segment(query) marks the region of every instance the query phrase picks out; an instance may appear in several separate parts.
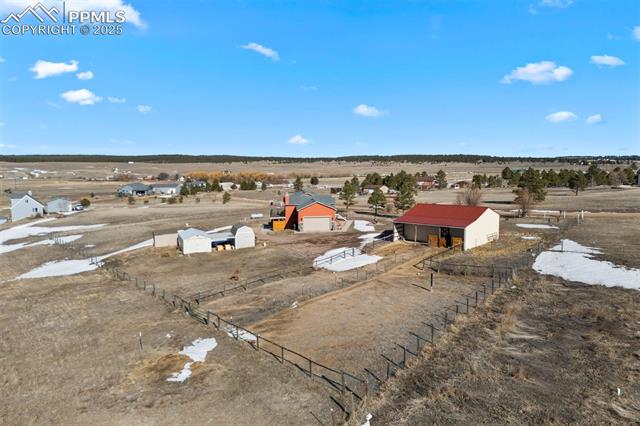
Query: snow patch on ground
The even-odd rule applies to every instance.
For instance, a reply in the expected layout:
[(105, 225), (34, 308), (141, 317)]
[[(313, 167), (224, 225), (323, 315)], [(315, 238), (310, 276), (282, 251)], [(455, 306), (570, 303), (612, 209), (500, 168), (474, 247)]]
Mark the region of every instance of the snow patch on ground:
[(541, 237), (534, 236), (524, 235), (526, 236), (521, 236), (521, 239), (528, 240), (539, 240), (540, 238)]
[(529, 229), (558, 229), (558, 227), (553, 225), (541, 224), (516, 224), (517, 227)]
[[(0, 254), (14, 251), (20, 249), (36, 245), (48, 244), (52, 244), (51, 240), (43, 240), (33, 243), (28, 243), (4, 244), (8, 241), (21, 239), (36, 236), (43, 236), (51, 233), (77, 231), (81, 231), (95, 229), (105, 226), (105, 224), (48, 227), (36, 226), (37, 225), (56, 220), (52, 218), (37, 221), (16, 226), (0, 231)], [(68, 242), (75, 240), (65, 241)]]
[(180, 372), (174, 374), (165, 380), (171, 382), (183, 382), (192, 375), (191, 367), (194, 362), (204, 362), (206, 358), (207, 353), (212, 350), (217, 346), (217, 342), (215, 338), (204, 339), (200, 338), (195, 340), (194, 340), (190, 346), (185, 346), (182, 351), (179, 352), (180, 355), (185, 355), (191, 358), (192, 361), (185, 364)]
[[(314, 265), (318, 267), (324, 268), (330, 271), (341, 272), (357, 268), (371, 264), (377, 263), (383, 257), (374, 255), (367, 255), (357, 248), (351, 248), (343, 247), (341, 248), (333, 249), (328, 251), (314, 259)], [(339, 254), (340, 253), (344, 253), (344, 257), (332, 258), (330, 261), (331, 256)]]
[(548, 251), (544, 251), (537, 256), (533, 265), (534, 270), (542, 274), (558, 276), (566, 280), (580, 282), (593, 285), (603, 285), (609, 287), (622, 287), (631, 289), (640, 290), (640, 269), (627, 268), (607, 261), (593, 259), (592, 255), (602, 253), (599, 249), (583, 246), (571, 240), (566, 239)]
[(231, 337), (235, 339), (238, 339), (251, 342), (253, 341), (257, 341), (257, 336), (245, 330), (241, 329), (236, 330), (236, 328), (232, 326), (227, 326), (227, 334)]
[(362, 232), (371, 232), (375, 231), (375, 228), (373, 224), (367, 221), (363, 220), (354, 220), (354, 228), (359, 231)]
[(360, 246), (360, 248), (362, 248), (368, 244), (373, 242), (380, 234), (380, 233), (375, 232), (373, 233), (368, 233), (360, 236), (359, 239), (362, 240)]

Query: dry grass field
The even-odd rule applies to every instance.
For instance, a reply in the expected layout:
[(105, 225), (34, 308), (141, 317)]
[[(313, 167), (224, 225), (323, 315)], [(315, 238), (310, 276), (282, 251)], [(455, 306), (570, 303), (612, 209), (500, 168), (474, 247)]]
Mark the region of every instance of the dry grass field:
[[(637, 424), (640, 419), (640, 351), (638, 326), (640, 322), (640, 295), (639, 291), (585, 285), (550, 276), (541, 276), (530, 270), (521, 273), (515, 287), (497, 293), (476, 315), (458, 320), (448, 335), (426, 350), (395, 378), (387, 383), (382, 393), (365, 402), (350, 424), (360, 424), (366, 413), (373, 413), (373, 424), (422, 424), (426, 423), (463, 424), (520, 424)], [(640, 215), (595, 215), (582, 224), (569, 229), (563, 236), (602, 249), (604, 254), (599, 258), (636, 268), (640, 266), (636, 244), (640, 231), (637, 225)]]
[[(0, 163), (3, 189), (32, 190), (36, 197), (92, 198), (89, 210), (36, 224), (43, 227), (103, 225), (60, 233), (81, 236), (69, 246), (45, 245), (46, 235), (31, 235), (7, 241), (3, 245), (27, 245), (0, 254), (1, 348), (0, 424), (133, 424), (317, 424), (314, 414), (326, 425), (340, 418), (330, 397), (336, 390), (321, 381), (311, 381), (299, 370), (197, 321), (98, 268), (67, 276), (15, 279), (47, 263), (105, 255), (149, 240), (153, 235), (193, 227), (208, 230), (243, 222), (255, 229), (258, 245), (250, 249), (183, 256), (174, 248), (141, 247), (109, 257), (104, 263), (188, 300), (203, 292), (215, 292), (251, 282), (251, 286), (202, 300), (198, 306), (333, 368), (363, 376), (363, 367), (379, 368), (382, 354), (392, 352), (425, 320), (488, 281), (486, 276), (439, 273), (432, 292), (416, 286), (427, 286), (430, 270), (422, 270), (420, 261), (436, 250), (407, 243), (381, 244), (367, 253), (382, 256), (381, 262), (341, 273), (312, 268), (314, 259), (331, 249), (360, 246), (362, 233), (348, 226), (343, 231), (318, 235), (290, 233), (272, 234), (265, 230), (271, 200), (281, 199), (277, 188), (264, 191), (233, 191), (231, 201), (223, 205), (220, 194), (202, 194), (171, 206), (154, 197), (138, 198), (133, 206), (114, 195), (118, 182), (83, 181), (80, 177), (102, 178), (117, 168), (141, 174), (180, 173), (197, 170), (263, 171), (282, 174), (311, 173), (309, 164), (109, 164), (49, 163), (16, 165), (47, 170), (46, 179), (16, 180), (15, 164)], [(566, 238), (603, 250), (595, 257), (631, 268), (640, 268), (637, 242), (640, 230), (640, 189), (593, 188), (576, 195), (565, 190), (551, 190), (539, 209), (566, 209), (572, 224), (578, 210), (587, 210), (586, 221), (578, 226), (552, 222), (561, 229), (527, 229), (516, 225), (549, 222), (547, 217), (501, 220), (501, 238), (492, 244), (445, 258), (449, 262), (479, 265), (526, 264), (517, 274), (516, 288), (501, 290), (474, 314), (464, 318), (381, 389), (380, 395), (370, 394), (350, 421), (359, 425), (368, 411), (374, 414), (373, 424), (472, 423), (520, 423), (523, 415), (537, 423), (615, 423), (639, 420), (638, 357), (638, 291), (577, 284), (531, 271), (531, 249)], [(452, 180), (467, 178), (474, 173), (498, 173), (505, 164), (357, 164), (349, 164), (349, 173), (414, 171), (446, 169)], [(189, 359), (177, 353), (196, 338), (214, 337), (218, 344), (201, 363), (193, 364), (193, 376), (181, 384), (165, 381)], [(483, 204), (498, 209), (513, 210), (511, 189), (485, 190)], [(331, 163), (312, 165), (322, 184), (343, 182), (345, 166)], [(457, 190), (419, 192), (418, 202), (455, 203)], [(374, 220), (362, 195), (344, 216)], [(376, 231), (390, 229), (390, 218), (377, 218)], [(2, 197), (0, 215), (7, 214), (8, 197)], [(0, 223), (0, 233), (20, 224)], [(266, 219), (250, 221), (251, 213), (262, 213)], [(619, 387), (623, 390), (620, 399), (611, 393)]]

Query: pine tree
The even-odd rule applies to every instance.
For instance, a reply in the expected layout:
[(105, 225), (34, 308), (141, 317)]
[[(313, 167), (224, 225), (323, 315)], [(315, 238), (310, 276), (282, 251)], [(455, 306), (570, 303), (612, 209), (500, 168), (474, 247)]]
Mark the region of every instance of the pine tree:
[(384, 208), (386, 204), (386, 200), (384, 195), (382, 191), (378, 188), (376, 188), (371, 195), (368, 200), (368, 204), (375, 210), (375, 215), (377, 216), (379, 208)]
[(357, 190), (357, 186), (354, 186), (350, 181), (345, 181), (344, 185), (340, 194), (339, 198), (344, 201), (345, 206), (348, 211), (350, 206), (354, 204), (355, 199)]
[(410, 181), (406, 181), (399, 187), (398, 193), (394, 202), (394, 206), (399, 210), (403, 211), (407, 210), (415, 205), (415, 198), (414, 198), (417, 193), (417, 191), (414, 185), (412, 185)]
[(303, 189), (303, 184), (302, 180), (300, 176), (297, 176), (294, 182), (294, 184), (293, 186), (295, 191), (302, 191)]
[(446, 174), (443, 170), (439, 170), (436, 175), (436, 182), (437, 180), (438, 189), (444, 189), (447, 187), (447, 183)]
[(222, 200), (224, 205), (225, 204), (227, 203), (231, 200), (231, 196), (228, 192), (224, 192)]
[(315, 176), (313, 176), (312, 178), (311, 176), (310, 183), (312, 185), (318, 185), (319, 183), (319, 178)]

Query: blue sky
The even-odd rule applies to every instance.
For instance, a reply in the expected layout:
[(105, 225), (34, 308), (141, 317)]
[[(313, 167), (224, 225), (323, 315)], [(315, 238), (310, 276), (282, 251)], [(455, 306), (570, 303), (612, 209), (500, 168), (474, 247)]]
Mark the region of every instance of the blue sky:
[[(465, 153), (503, 155), (640, 155), (640, 2), (616, 0), (452, 1), (286, 1), (130, 1), (131, 8), (138, 14), (119, 36), (0, 36), (0, 152), (4, 154), (80, 153), (85, 154), (148, 154), (159, 153), (320, 156), (364, 154), (408, 154)], [(0, 15), (22, 10), (28, 0), (1, 0)], [(76, 74), (91, 71), (94, 78), (81, 80)]]

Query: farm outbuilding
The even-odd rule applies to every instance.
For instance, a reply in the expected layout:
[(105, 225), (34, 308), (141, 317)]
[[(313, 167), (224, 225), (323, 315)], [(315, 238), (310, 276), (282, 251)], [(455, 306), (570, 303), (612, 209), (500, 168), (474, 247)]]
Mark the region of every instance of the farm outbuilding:
[(201, 230), (193, 228), (188, 228), (190, 229), (178, 231), (177, 242), (179, 248), (183, 254), (202, 253), (210, 253), (212, 250), (212, 240), (210, 235)]
[(461, 246), (462, 249), (467, 250), (489, 242), (499, 238), (499, 214), (487, 207), (483, 207), (456, 205), (418, 204), (394, 221), (395, 230), (400, 237), (407, 241), (422, 242), (435, 247), (446, 247)]
[(51, 214), (52, 213), (58, 213), (71, 212), (73, 207), (71, 201), (63, 198), (58, 197), (51, 200), (47, 202), (46, 209), (47, 213)]
[(234, 240), (234, 245), (236, 249), (240, 249), (244, 248), (255, 247), (255, 234), (252, 228), (246, 225), (241, 224), (237, 224), (232, 226), (231, 230)]

